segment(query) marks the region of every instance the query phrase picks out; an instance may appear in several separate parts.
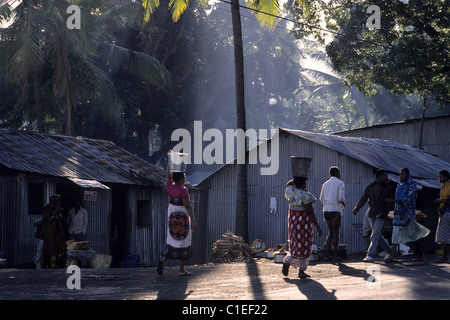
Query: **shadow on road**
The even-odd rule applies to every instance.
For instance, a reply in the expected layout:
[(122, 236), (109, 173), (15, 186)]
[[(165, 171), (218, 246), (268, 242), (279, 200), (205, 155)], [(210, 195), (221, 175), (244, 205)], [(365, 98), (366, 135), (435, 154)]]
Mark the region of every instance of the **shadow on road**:
[(385, 274), (397, 275), (409, 279), (409, 286), (411, 299), (429, 300), (430, 299), (449, 299), (449, 284), (450, 274), (448, 270), (448, 264), (436, 264), (430, 263), (430, 259), (423, 262), (414, 262), (406, 259), (397, 263), (384, 264), (387, 268), (381, 272), (382, 277)]
[(253, 259), (251, 259), (246, 265), (248, 276), (249, 276), (252, 288), (252, 292), (255, 299), (260, 299), (264, 300), (265, 298), (264, 294), (264, 290), (260, 277), (258, 267)]
[(174, 284), (175, 283), (171, 283), (171, 285), (163, 286), (160, 287), (157, 296), (156, 300), (184, 300), (194, 291), (192, 290), (186, 292), (189, 280), (189, 277), (183, 276), (184, 277), (179, 277), (178, 281)]
[(368, 280), (371, 275), (367, 271), (370, 266), (372, 265), (368, 264), (368, 267), (365, 269), (354, 268), (344, 263), (339, 263), (338, 266), (339, 271), (344, 275), (358, 277), (362, 277), (366, 280)]
[(308, 300), (337, 300), (335, 294), (336, 290), (333, 289), (329, 292), (323, 285), (318, 282), (314, 280), (309, 278), (305, 279), (294, 279), (284, 278), (284, 281), (290, 284), (293, 284), (297, 286), (299, 291), (304, 295), (305, 295)]

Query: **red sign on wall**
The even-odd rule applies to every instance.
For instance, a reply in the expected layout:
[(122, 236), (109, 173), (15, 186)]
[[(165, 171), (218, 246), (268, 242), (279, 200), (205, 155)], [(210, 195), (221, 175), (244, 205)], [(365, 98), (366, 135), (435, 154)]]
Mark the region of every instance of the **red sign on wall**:
[(84, 200), (87, 201), (97, 201), (97, 191), (84, 191)]

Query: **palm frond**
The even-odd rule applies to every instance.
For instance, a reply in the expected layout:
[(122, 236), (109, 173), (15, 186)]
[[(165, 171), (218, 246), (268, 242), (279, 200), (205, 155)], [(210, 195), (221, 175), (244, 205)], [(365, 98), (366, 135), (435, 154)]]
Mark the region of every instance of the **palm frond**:
[(188, 5), (188, 0), (170, 0), (169, 4), (169, 8), (172, 14), (172, 19), (174, 22), (178, 21), (182, 14), (186, 9)]
[(208, 0), (198, 0), (199, 3), (205, 10), (208, 5)]
[(253, 0), (248, 2), (249, 5), (256, 10), (255, 16), (261, 25), (265, 28), (272, 30), (274, 29), (279, 20), (278, 16), (280, 15), (281, 8), (278, 0)]
[(158, 8), (160, 4), (159, 0), (142, 0), (142, 6), (143, 6), (145, 10), (144, 21), (145, 23), (149, 22), (150, 18), (150, 15)]
[(17, 10), (12, 22), (8, 27), (1, 30), (0, 36), (2, 40), (0, 43), (0, 60), (2, 64), (2, 73), (6, 70), (10, 71), (16, 78), (10, 78), (11, 81), (23, 83), (23, 92), (27, 91), (29, 77), (40, 69), (44, 61), (43, 53), (41, 47), (39, 25), (34, 16), (35, 12), (34, 8), (24, 5), (20, 5)]
[(122, 27), (126, 24), (143, 22), (144, 17), (144, 13), (142, 9), (142, 6), (135, 2), (126, 1), (120, 0), (110, 1), (107, 9), (102, 14), (98, 16), (98, 22), (103, 25), (107, 24), (118, 27)]
[(313, 90), (308, 96), (305, 100), (305, 101), (309, 103), (310, 102), (316, 97), (317, 97), (326, 92), (335, 92), (335, 91), (344, 87), (344, 85), (341, 81), (341, 83), (334, 83), (326, 85), (320, 85)]
[(6, 22), (12, 18), (13, 18), (14, 13), (12, 11), (8, 1), (2, 1), (0, 4), (0, 24), (1, 26), (2, 22)]
[(123, 47), (106, 43), (97, 43), (99, 53), (106, 57), (108, 57), (112, 64), (119, 66), (123, 70), (134, 74), (160, 88), (164, 88), (169, 80), (169, 73), (165, 67), (159, 63), (159, 61), (147, 54), (128, 49)]
[[(277, 0), (247, 0), (247, 5), (256, 11), (255, 15), (261, 26), (270, 30), (274, 29), (280, 20), (281, 8), (280, 2)], [(307, 17), (309, 17), (310, 7), (309, 0), (297, 0), (297, 3), (301, 6), (305, 8), (305, 13)]]
[(124, 103), (119, 97), (112, 81), (110, 77), (106, 74), (99, 68), (87, 61), (87, 66), (90, 66), (95, 74), (99, 88), (98, 88), (96, 96), (94, 97), (94, 101), (101, 101), (101, 103), (95, 104), (96, 107), (100, 107), (102, 111), (102, 114), (106, 120), (111, 121), (116, 121), (121, 118), (121, 113), (124, 107)]

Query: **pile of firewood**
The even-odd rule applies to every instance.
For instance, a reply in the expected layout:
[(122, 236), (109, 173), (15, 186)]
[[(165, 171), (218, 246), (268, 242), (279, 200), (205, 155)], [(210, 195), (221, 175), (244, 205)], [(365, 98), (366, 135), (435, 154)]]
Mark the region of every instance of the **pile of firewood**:
[(67, 250), (89, 250), (89, 241), (81, 241), (77, 242), (74, 240), (68, 240), (67, 242), (66, 240)]
[(235, 236), (232, 232), (228, 231), (222, 235), (224, 239), (217, 240), (213, 245), (211, 261), (214, 262), (228, 262), (233, 261), (237, 259), (243, 259), (251, 257), (251, 249), (248, 243), (245, 242), (241, 236)]

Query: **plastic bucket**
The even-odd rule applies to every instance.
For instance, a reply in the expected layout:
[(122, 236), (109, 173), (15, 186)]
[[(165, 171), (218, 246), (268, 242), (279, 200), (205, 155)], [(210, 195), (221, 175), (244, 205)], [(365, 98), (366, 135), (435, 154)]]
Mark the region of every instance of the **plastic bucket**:
[(273, 258), (274, 256), (274, 262), (277, 263), (283, 263), (283, 261), (284, 257), (288, 254), (285, 252), (280, 252), (278, 253), (274, 253)]
[(292, 173), (293, 177), (308, 177), (308, 173), (312, 159), (311, 158), (301, 157), (297, 157), (293, 156), (291, 157), (291, 161)]
[(130, 255), (125, 255), (124, 260), (124, 267), (127, 268), (138, 268), (139, 266), (140, 259), (139, 255), (133, 254), (128, 254)]
[(189, 154), (185, 153), (174, 152), (170, 152), (168, 155), (169, 159), (169, 168), (171, 172), (186, 172), (186, 168)]

